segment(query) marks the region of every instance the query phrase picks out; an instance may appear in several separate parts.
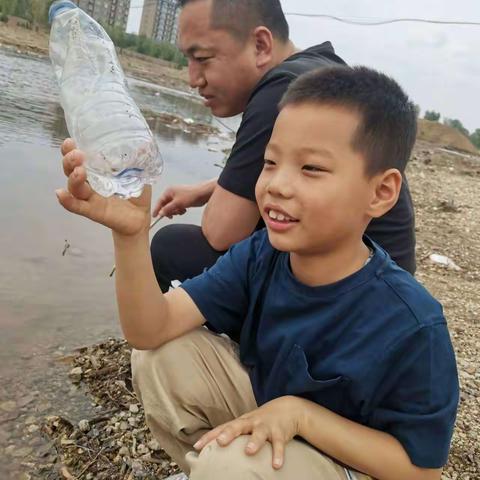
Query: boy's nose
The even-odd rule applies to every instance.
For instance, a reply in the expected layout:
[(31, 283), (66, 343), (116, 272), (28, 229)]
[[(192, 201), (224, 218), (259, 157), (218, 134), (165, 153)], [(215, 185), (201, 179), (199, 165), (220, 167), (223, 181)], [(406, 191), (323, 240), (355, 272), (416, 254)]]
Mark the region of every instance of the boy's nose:
[(294, 187), (292, 179), (290, 175), (286, 172), (284, 173), (278, 173), (271, 178), (267, 186), (267, 190), (271, 195), (276, 196), (280, 196), (286, 198), (292, 197)]

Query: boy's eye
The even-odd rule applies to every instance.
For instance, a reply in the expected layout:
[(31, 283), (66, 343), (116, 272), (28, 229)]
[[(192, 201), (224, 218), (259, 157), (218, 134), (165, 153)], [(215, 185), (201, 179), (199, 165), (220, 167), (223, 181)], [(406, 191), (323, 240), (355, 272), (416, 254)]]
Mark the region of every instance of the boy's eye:
[(264, 166), (271, 166), (275, 165), (275, 162), (271, 160), (267, 159), (264, 159)]
[(194, 60), (199, 61), (197, 62), (203, 63), (210, 59), (211, 58), (213, 57), (209, 57), (205, 56), (207, 57), (194, 57)]
[(326, 169), (319, 166), (313, 165), (305, 165), (301, 168), (306, 171), (315, 173), (318, 172), (325, 172), (326, 170)]

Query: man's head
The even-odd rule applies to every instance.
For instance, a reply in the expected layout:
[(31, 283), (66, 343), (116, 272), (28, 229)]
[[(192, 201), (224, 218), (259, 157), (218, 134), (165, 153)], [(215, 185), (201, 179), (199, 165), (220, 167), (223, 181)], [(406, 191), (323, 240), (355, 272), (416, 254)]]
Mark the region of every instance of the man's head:
[(179, 37), (180, 47), (189, 60), (189, 73), (191, 86), (198, 89), (215, 115), (223, 117), (235, 115), (243, 112), (254, 87), (266, 72), (282, 61), (289, 53), (289, 29), (279, 0), (178, 0), (182, 8), (179, 24)]
[(306, 252), (327, 251), (352, 242), (359, 241), (370, 220), (383, 215), (395, 205), (401, 188), (402, 175), (414, 144), (416, 133), (416, 113), (414, 105), (394, 80), (378, 72), (362, 67), (353, 68), (335, 67), (305, 74), (292, 84), (282, 100), (279, 115), (265, 155), (265, 165), (257, 184), (256, 193), (261, 212), (266, 221), (272, 243), (281, 250)]

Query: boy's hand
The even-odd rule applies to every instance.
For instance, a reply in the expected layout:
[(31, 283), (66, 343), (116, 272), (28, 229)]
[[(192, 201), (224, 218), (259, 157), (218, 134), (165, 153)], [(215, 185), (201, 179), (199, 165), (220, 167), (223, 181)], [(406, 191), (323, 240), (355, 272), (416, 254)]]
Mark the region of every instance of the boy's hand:
[(76, 149), (72, 139), (66, 139), (61, 148), (63, 159), (63, 170), (68, 179), (68, 190), (60, 189), (56, 191), (57, 198), (62, 206), (69, 211), (81, 215), (110, 228), (121, 235), (133, 236), (149, 229), (150, 219), (151, 186), (146, 186), (140, 197), (126, 201), (114, 196), (106, 198), (93, 191), (87, 181), (86, 169), (83, 165), (84, 161), (84, 155), (82, 151)]
[(219, 426), (202, 436), (194, 446), (195, 449), (200, 450), (215, 438), (220, 446), (227, 446), (236, 438), (242, 435), (251, 434), (245, 450), (246, 455), (254, 455), (262, 448), (267, 441), (271, 443), (273, 452), (272, 465), (275, 470), (282, 467), (284, 460), (284, 453), (286, 444), (299, 434), (301, 419), (301, 405), (294, 396), (284, 396), (271, 401), (253, 411), (243, 415), (236, 419)]

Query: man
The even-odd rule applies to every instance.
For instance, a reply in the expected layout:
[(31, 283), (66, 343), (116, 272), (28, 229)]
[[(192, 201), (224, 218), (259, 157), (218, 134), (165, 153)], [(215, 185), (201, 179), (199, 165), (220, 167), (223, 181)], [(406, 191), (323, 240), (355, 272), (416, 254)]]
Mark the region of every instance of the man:
[[(219, 179), (197, 185), (172, 187), (164, 193), (153, 210), (153, 215), (171, 216), (184, 213), (188, 207), (206, 205), (200, 228), (193, 225), (170, 225), (161, 229), (152, 240), (151, 251), (156, 276), (162, 291), (167, 291), (172, 280), (184, 280), (195, 276), (215, 263), (216, 259), (233, 244), (249, 236), (258, 228), (263, 226), (254, 196), (255, 183), (263, 166), (263, 156), (278, 113), (277, 106), (290, 83), (301, 74), (314, 69), (345, 63), (335, 53), (329, 42), (299, 52), (289, 39), (289, 29), (279, 0), (180, 0), (182, 8), (179, 24), (180, 47), (189, 60), (190, 85), (197, 89), (214, 115), (222, 118), (244, 113), (231, 154)], [(413, 273), (415, 269), (414, 214), (408, 186), (404, 186), (397, 206), (383, 218), (375, 220), (366, 233), (387, 250), (402, 267)]]

